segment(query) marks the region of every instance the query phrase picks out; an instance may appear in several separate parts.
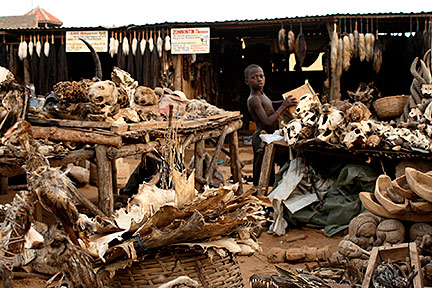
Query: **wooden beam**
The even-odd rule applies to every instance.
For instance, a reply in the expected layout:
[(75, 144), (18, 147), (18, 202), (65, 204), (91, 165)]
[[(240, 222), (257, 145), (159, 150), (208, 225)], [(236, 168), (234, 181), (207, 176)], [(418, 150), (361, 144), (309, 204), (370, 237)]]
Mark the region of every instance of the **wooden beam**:
[[(200, 140), (196, 142), (195, 141), (194, 150), (194, 158), (195, 178), (198, 179), (203, 179), (205, 180), (203, 176), (203, 156), (205, 148), (205, 142), (204, 140)], [(200, 181), (196, 182), (196, 186), (197, 190), (200, 190), (205, 183), (206, 182), (202, 183)]]
[(133, 144), (121, 147), (121, 148), (112, 147), (108, 147), (107, 150), (107, 155), (109, 159), (125, 158), (129, 156), (133, 156), (139, 154), (147, 153), (153, 151), (158, 148), (158, 146), (161, 144), (157, 141), (153, 141), (148, 143), (142, 144)]
[(96, 145), (96, 155), (98, 178), (98, 205), (101, 210), (109, 217), (112, 215), (114, 207), (113, 190), (112, 169), (111, 162), (107, 156), (107, 146), (103, 145)]
[(32, 133), (34, 138), (48, 139), (53, 140), (59, 141), (76, 142), (90, 144), (98, 144), (110, 146), (121, 147), (122, 145), (122, 136), (116, 136), (104, 135), (94, 132), (88, 132), (80, 131), (69, 129), (64, 128), (52, 127), (32, 126)]

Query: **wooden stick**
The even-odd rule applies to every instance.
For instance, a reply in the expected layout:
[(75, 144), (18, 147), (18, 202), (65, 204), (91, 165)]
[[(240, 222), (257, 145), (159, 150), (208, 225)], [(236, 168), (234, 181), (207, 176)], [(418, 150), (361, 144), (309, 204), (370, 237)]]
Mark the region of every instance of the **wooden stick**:
[(142, 154), (147, 153), (153, 151), (159, 147), (160, 143), (156, 141), (155, 141), (143, 144), (133, 144), (121, 147), (122, 148), (108, 147), (107, 150), (107, 155), (109, 159), (125, 158), (129, 156), (132, 156), (138, 154)]
[(242, 168), (241, 163), (239, 157), (238, 140), (238, 136), (237, 129), (230, 134), (229, 135), (229, 143), (231, 158), (231, 171), (234, 183), (239, 183), (239, 187), (236, 193), (238, 195), (243, 193), (242, 176), (241, 170)]

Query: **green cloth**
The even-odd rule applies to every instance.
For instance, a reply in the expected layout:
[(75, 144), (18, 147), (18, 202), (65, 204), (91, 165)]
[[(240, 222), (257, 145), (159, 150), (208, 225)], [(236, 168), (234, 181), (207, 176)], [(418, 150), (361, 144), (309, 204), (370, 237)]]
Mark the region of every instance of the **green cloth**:
[(327, 236), (332, 236), (341, 231), (347, 228), (351, 220), (365, 209), (364, 208), (359, 198), (359, 192), (365, 191), (369, 192), (373, 192), (375, 186), (375, 182), (379, 174), (374, 169), (362, 165), (348, 164), (342, 168), (337, 179), (329, 189), (327, 193), (324, 197), (322, 207), (309, 205), (296, 213), (292, 214), (286, 209), (284, 214), (287, 221), (292, 224), (297, 225), (303, 224), (314, 228), (324, 228), (324, 234)]

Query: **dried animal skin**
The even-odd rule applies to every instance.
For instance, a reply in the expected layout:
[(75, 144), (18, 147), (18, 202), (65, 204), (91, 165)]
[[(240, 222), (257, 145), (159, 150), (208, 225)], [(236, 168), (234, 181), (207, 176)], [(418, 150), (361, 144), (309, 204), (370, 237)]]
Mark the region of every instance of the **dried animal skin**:
[(122, 50), (123, 54), (127, 56), (128, 54), (129, 56), (129, 49), (130, 51), (128, 39), (125, 35), (122, 41)]
[(343, 69), (344, 71), (348, 71), (349, 68), (351, 63), (350, 63), (352, 55), (352, 48), (348, 34), (343, 37)]
[(373, 66), (376, 73), (379, 73), (382, 63), (382, 44), (380, 40), (378, 38), (375, 42), (374, 48), (373, 59)]
[(303, 65), (304, 60), (306, 55), (307, 46), (304, 34), (302, 33), (300, 33), (297, 37), (295, 43), (295, 49), (296, 63), (297, 69), (301, 70), (301, 68)]
[(286, 35), (286, 30), (283, 28), (281, 28), (278, 33), (278, 46), (280, 51), (285, 52), (287, 47), (286, 46), (287, 42)]
[(353, 41), (353, 57), (358, 57), (359, 55), (359, 34), (357, 30), (356, 29), (353, 33), (354, 38)]
[(330, 60), (331, 64), (331, 70), (334, 71), (335, 71), (337, 63), (338, 55), (338, 37), (337, 32), (333, 32), (332, 36), (331, 45), (331, 56)]
[(34, 44), (31, 39), (30, 37), (30, 40), (28, 44), (28, 52), (31, 57), (33, 54)]
[(338, 41), (338, 47), (337, 60), (336, 73), (336, 77), (339, 81), (341, 77), (343, 70), (343, 38), (339, 38)]
[(170, 51), (171, 49), (171, 42), (170, 37), (171, 36), (167, 35), (165, 37), (165, 47), (164, 45), (165, 51)]
[(162, 57), (163, 45), (163, 39), (159, 36), (158, 35), (157, 42), (157, 49), (159, 57)]
[(115, 51), (116, 46), (114, 37), (111, 37), (109, 43), (109, 53), (111, 57), (112, 59), (116, 53), (116, 49)]
[(366, 58), (366, 48), (365, 35), (362, 33), (360, 33), (359, 36), (358, 41), (359, 57), (360, 61), (364, 61)]
[(293, 31), (291, 29), (289, 32), (288, 30), (287, 41), (288, 45), (287, 49), (288, 47), (288, 52), (294, 52), (295, 50), (295, 36)]
[(36, 51), (39, 58), (41, 53), (42, 47), (42, 45), (40, 41), (38, 40), (36, 43)]
[(44, 53), (46, 57), (50, 57), (49, 56), (50, 45), (48, 41), (47, 40), (44, 44)]
[(374, 35), (371, 33), (366, 33), (365, 36), (366, 54), (365, 58), (368, 62), (372, 60), (373, 56), (374, 44)]
[(134, 39), (133, 37), (131, 45), (132, 54), (135, 55), (136, 55), (136, 51), (138, 46), (138, 41), (135, 37)]
[(140, 43), (140, 47), (141, 55), (144, 55), (147, 44), (147, 41), (145, 39), (141, 39)]

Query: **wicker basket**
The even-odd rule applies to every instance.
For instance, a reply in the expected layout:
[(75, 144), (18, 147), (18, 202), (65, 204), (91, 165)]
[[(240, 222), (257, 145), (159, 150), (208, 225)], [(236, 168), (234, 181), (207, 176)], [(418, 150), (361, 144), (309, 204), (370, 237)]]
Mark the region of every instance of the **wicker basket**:
[(108, 283), (109, 287), (137, 287), (141, 288), (148, 287), (157, 287), (180, 276), (187, 276), (195, 280), (199, 283), (198, 287), (219, 288), (231, 288), (244, 287), (238, 263), (233, 255), (228, 253), (224, 258), (216, 255), (211, 259), (201, 250), (193, 250), (186, 248), (176, 249), (164, 249), (164, 251), (158, 251), (157, 254), (147, 254), (137, 262), (130, 267), (117, 270), (113, 279)]
[(390, 96), (379, 99), (374, 102), (373, 101), (373, 106), (376, 112), (378, 117), (382, 119), (390, 118), (394, 118), (399, 116), (403, 113), (403, 109), (406, 104), (407, 104), (409, 97), (410, 96), (404, 95), (398, 95), (396, 96)]

